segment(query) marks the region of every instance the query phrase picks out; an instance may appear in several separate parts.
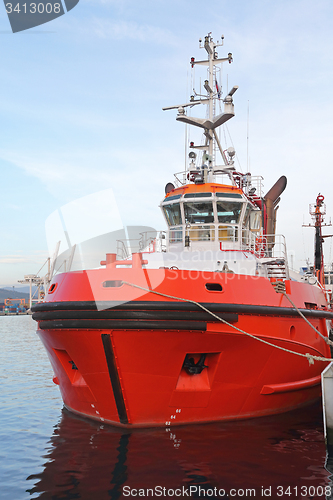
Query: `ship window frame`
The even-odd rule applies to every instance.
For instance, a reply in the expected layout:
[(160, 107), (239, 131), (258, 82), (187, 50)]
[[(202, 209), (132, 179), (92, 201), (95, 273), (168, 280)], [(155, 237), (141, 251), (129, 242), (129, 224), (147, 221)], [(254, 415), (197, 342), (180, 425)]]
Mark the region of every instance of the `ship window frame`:
[(184, 194), (183, 198), (185, 199), (189, 199), (191, 198), (195, 199), (200, 198), (211, 198), (213, 193), (209, 192), (206, 192), (202, 193), (188, 193)]
[[(256, 233), (256, 234), (260, 232), (262, 225), (261, 214), (261, 210), (253, 210), (250, 212), (249, 221), (249, 227), (251, 231), (252, 232)], [(253, 220), (254, 216), (257, 220), (258, 227), (255, 227), (251, 224), (253, 224)]]
[(246, 203), (246, 205), (242, 223), (242, 227), (245, 229), (249, 229), (250, 227), (250, 215), (253, 208), (250, 203)]
[[(216, 212), (217, 220), (218, 224), (219, 224), (240, 225), (242, 218), (243, 210), (245, 202), (242, 198), (242, 201), (236, 201), (232, 202), (228, 200), (216, 200)], [(240, 205), (240, 206), (237, 219), (234, 222), (230, 220), (225, 220), (219, 217), (223, 217), (223, 216), (219, 214), (218, 204), (222, 204), (224, 202), (230, 204), (232, 204), (231, 203)], [(225, 213), (232, 213), (232, 210), (228, 211), (225, 211)], [(229, 216), (224, 216), (227, 217), (232, 217), (232, 215), (227, 215)]]
[(178, 195), (173, 195), (165, 198), (163, 201), (163, 203), (166, 202), (177, 200), (181, 198), (182, 196), (182, 194), (176, 194)]
[(217, 198), (221, 198), (238, 199), (240, 200), (241, 198), (244, 202), (244, 200), (243, 196), (239, 193), (232, 193), (220, 192), (216, 192), (215, 194)]
[[(181, 205), (183, 205), (179, 202), (177, 203), (163, 204), (162, 205), (163, 213), (169, 227), (170, 228), (174, 226), (179, 226), (183, 225), (183, 215)], [(176, 223), (174, 219), (172, 220), (170, 219), (166, 209), (168, 209), (171, 207), (176, 207), (174, 206), (178, 206), (179, 212), (179, 219)]]
[[(215, 224), (214, 200), (212, 199), (208, 201), (197, 201), (199, 200), (182, 202), (183, 209), (184, 219), (185, 224), (192, 224), (196, 225), (201, 224)], [(204, 211), (201, 211), (201, 216), (200, 214), (199, 208), (196, 214), (187, 214), (187, 209), (188, 206), (190, 209), (190, 205), (211, 205), (211, 210), (207, 210), (207, 213), (210, 213), (210, 215), (203, 215)], [(201, 217), (201, 220), (196, 220), (198, 221), (192, 220)]]

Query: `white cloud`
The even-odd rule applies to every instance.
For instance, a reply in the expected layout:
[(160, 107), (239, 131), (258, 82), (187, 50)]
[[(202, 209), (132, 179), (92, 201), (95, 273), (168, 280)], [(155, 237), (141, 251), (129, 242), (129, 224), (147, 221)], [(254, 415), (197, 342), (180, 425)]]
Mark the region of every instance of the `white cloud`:
[(0, 263), (5, 264), (10, 264), (25, 263), (30, 262), (30, 259), (25, 257), (19, 256), (10, 256), (10, 255), (8, 256), (0, 257)]
[(179, 38), (171, 31), (160, 27), (147, 24), (139, 24), (135, 22), (127, 21), (111, 21), (107, 19), (95, 18), (93, 20), (93, 29), (96, 34), (103, 39), (126, 40), (154, 43), (170, 46), (170, 45), (175, 46), (180, 42)]
[(37, 264), (43, 262), (45, 262), (48, 257), (47, 252), (43, 251), (37, 251), (27, 255), (15, 254), (0, 255), (0, 264), (6, 264), (15, 265), (25, 263), (30, 263)]

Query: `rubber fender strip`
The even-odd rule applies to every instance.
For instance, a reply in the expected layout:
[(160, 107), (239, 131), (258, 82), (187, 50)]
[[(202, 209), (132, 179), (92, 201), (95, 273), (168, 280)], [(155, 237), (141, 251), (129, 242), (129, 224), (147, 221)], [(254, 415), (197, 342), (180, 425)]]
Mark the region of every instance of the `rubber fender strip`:
[(43, 311), (66, 310), (92, 310), (97, 311), (96, 301), (64, 301), (62, 302), (43, 302), (32, 305), (31, 310), (33, 312)]
[(128, 417), (126, 407), (120, 382), (119, 375), (114, 354), (111, 338), (109, 334), (101, 334), (101, 337), (103, 345), (110, 378), (120, 423), (125, 424), (129, 424)]
[(42, 330), (65, 329), (90, 329), (94, 330), (98, 329), (127, 330), (183, 330), (190, 331), (188, 330), (206, 331), (207, 327), (206, 322), (190, 321), (155, 321), (107, 320), (56, 320), (52, 321), (41, 321), (38, 327)]
[(266, 395), (278, 393), (290, 392), (308, 388), (313, 387), (321, 383), (321, 375), (312, 378), (299, 381), (281, 384), (264, 385), (260, 393)]
[[(139, 321), (144, 320), (167, 321), (171, 320), (172, 321), (178, 320), (185, 321), (207, 321), (214, 322), (219, 321), (206, 312), (194, 311), (146, 311), (142, 310), (126, 311), (121, 311), (112, 309), (107, 311), (53, 311), (35, 312), (32, 318), (36, 321), (59, 320), (76, 320), (93, 319), (102, 320), (106, 319), (123, 320), (135, 320)], [(231, 323), (238, 322), (238, 314), (234, 313), (216, 313), (217, 316)]]
[[(122, 310), (139, 310), (188, 311), (197, 311), (201, 310), (196, 304), (178, 301), (133, 301), (122, 303), (115, 301), (105, 302), (98, 302), (98, 310), (109, 310), (113, 309)], [(246, 304), (222, 303), (207, 303), (203, 302), (200, 304), (213, 312), (228, 312), (232, 313), (274, 316), (299, 316), (299, 314), (293, 307), (262, 306), (264, 305)], [(93, 301), (67, 301), (65, 302), (48, 302), (36, 304), (32, 307), (32, 311), (36, 312), (62, 310), (86, 310), (97, 311), (97, 304)], [(307, 317), (333, 319), (333, 311), (314, 309), (309, 309), (301, 308), (301, 312)]]

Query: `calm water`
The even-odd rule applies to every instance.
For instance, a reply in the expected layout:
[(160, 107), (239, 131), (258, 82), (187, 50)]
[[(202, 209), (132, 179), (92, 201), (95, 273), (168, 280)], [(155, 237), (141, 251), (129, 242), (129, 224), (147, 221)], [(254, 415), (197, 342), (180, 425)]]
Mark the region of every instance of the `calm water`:
[(321, 408), (319, 404), (299, 411), (278, 416), (241, 422), (196, 426), (126, 432), (77, 418), (62, 410), (62, 402), (58, 388), (52, 382), (52, 371), (46, 354), (35, 332), (35, 324), (30, 316), (0, 317), (0, 383), (0, 496), (0, 500), (43, 499), (57, 500), (74, 499), (94, 499), (99, 500), (125, 498), (163, 498), (168, 497), (199, 498), (199, 487), (202, 498), (333, 498), (330, 493), (332, 484), (330, 466), (326, 465), (326, 454), (322, 428)]

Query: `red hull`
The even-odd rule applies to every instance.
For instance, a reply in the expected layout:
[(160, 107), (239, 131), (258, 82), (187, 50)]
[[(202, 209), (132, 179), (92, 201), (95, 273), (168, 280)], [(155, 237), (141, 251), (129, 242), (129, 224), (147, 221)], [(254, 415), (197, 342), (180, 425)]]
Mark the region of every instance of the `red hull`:
[[(276, 293), (269, 279), (220, 273), (198, 272), (194, 280), (190, 271), (128, 269), (120, 268), (68, 273), (56, 276), (53, 282), (57, 284), (45, 303), (35, 306), (34, 318), (39, 322), (38, 332), (51, 360), (55, 375), (54, 381), (59, 384), (65, 406), (73, 412), (120, 426), (156, 426), (240, 419), (284, 412), (309, 403), (320, 396), (320, 375), (327, 363), (317, 361), (310, 366), (307, 359), (272, 347), (247, 336), (204, 312), (189, 302), (177, 301), (121, 283), (123, 281), (154, 290), (158, 292), (202, 303), (236, 327), (271, 343), (299, 353), (330, 357), (329, 347), (298, 314), (283, 295)], [(303, 283), (286, 281), (286, 291), (296, 306), (305, 311), (311, 324), (324, 335), (328, 335), (326, 321), (333, 314), (326, 308), (324, 295), (319, 288)], [(205, 367), (200, 373), (190, 374), (183, 364), (187, 354), (196, 365), (203, 354)], [(208, 291), (205, 285), (210, 282), (219, 283), (223, 291)], [(112, 281), (112, 287), (101, 286), (107, 281)]]

